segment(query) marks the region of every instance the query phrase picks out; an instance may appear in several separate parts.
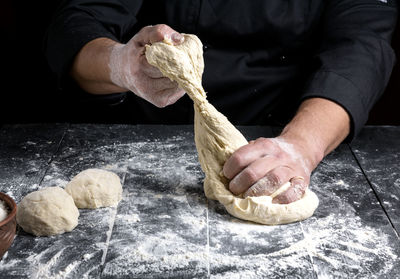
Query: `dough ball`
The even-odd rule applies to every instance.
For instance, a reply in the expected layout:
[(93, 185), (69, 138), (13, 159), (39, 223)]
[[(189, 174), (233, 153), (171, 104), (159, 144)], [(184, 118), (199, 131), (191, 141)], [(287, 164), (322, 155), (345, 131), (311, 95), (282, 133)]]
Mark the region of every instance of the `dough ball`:
[(116, 206), (122, 198), (122, 186), (119, 177), (114, 173), (109, 171), (98, 169), (87, 169), (78, 174), (66, 185), (65, 189), (73, 198), (77, 207), (80, 208), (95, 208), (111, 206)]
[(47, 187), (29, 194), (24, 197), (22, 201), (18, 204), (18, 208), (16, 218), (19, 225), (27, 232), (39, 236), (46, 236), (60, 234), (71, 231), (77, 226), (79, 214), (78, 208), (76, 207), (72, 198), (66, 191), (59, 187)]

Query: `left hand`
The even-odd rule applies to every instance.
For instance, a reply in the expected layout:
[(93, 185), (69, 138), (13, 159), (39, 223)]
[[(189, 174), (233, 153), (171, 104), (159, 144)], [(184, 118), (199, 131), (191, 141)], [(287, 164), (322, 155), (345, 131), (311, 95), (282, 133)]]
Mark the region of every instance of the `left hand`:
[(287, 182), (292, 183), (287, 190), (273, 198), (272, 202), (275, 203), (287, 204), (300, 199), (309, 185), (311, 172), (316, 166), (311, 159), (311, 154), (308, 154), (307, 148), (287, 139), (280, 137), (276, 138), (260, 138), (238, 149), (232, 155), (226, 162), (223, 169), (224, 175), (231, 180), (229, 184), (229, 189), (233, 194), (238, 195), (244, 193), (244, 197), (251, 196), (255, 196), (270, 195)]

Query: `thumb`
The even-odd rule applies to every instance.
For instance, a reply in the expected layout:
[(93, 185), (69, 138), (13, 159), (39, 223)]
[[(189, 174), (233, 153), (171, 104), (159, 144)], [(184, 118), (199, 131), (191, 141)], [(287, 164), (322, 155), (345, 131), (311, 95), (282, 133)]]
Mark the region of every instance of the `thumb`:
[(176, 45), (183, 43), (184, 39), (184, 36), (181, 34), (177, 32), (173, 32), (171, 33), (166, 33), (164, 36), (164, 41), (171, 44)]
[(151, 27), (151, 25), (143, 27), (133, 38), (138, 45), (143, 47), (147, 44), (152, 44), (156, 42), (164, 41), (170, 44), (176, 45), (182, 43), (184, 39), (184, 36), (171, 28), (167, 25), (163, 24), (159, 24)]

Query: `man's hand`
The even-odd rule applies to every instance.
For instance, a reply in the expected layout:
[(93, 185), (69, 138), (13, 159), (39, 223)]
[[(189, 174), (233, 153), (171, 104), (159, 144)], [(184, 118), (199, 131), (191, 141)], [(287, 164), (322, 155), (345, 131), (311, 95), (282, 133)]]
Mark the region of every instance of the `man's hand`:
[(283, 138), (279, 137), (277, 138), (260, 138), (238, 149), (227, 161), (224, 166), (224, 175), (231, 180), (229, 186), (230, 191), (236, 195), (244, 193), (244, 197), (253, 196), (271, 195), (287, 182), (290, 182), (290, 186), (287, 190), (273, 198), (272, 202), (286, 204), (300, 199), (304, 193), (309, 183), (311, 171), (314, 167), (310, 159), (308, 159), (306, 150), (302, 147), (293, 143), (289, 142)]
[(129, 90), (158, 107), (164, 107), (174, 103), (186, 93), (179, 87), (177, 83), (163, 76), (161, 72), (156, 67), (152, 66), (147, 62), (145, 54), (145, 45), (165, 40), (167, 40), (175, 44), (179, 44), (183, 41), (184, 37), (166, 25), (158, 25), (154, 26), (147, 26), (142, 29), (126, 44), (121, 44), (115, 45), (112, 49), (110, 57), (110, 78), (116, 85)]
[(229, 189), (234, 195), (244, 194), (244, 196), (255, 196), (270, 195), (286, 183), (290, 182), (290, 187), (273, 198), (272, 202), (284, 204), (290, 203), (300, 199), (309, 185), (311, 173), (323, 158), (343, 141), (349, 133), (350, 127), (350, 118), (346, 111), (339, 105), (329, 100), (318, 98), (311, 98), (302, 103), (296, 115), (277, 138), (260, 138), (238, 149), (226, 162), (223, 169), (224, 175), (230, 180)]
[(131, 91), (142, 98), (159, 107), (163, 107), (172, 104), (182, 97), (185, 93), (182, 89), (178, 88), (178, 84), (163, 76), (161, 72), (156, 68), (148, 63), (145, 56), (145, 45), (165, 40), (175, 44), (183, 43), (183, 36), (166, 25), (160, 24), (153, 26), (149, 26), (142, 28), (127, 44), (121, 44), (108, 38), (98, 38), (86, 44), (77, 55), (71, 69), (71, 75), (83, 89), (92, 94), (107, 94), (127, 91)]

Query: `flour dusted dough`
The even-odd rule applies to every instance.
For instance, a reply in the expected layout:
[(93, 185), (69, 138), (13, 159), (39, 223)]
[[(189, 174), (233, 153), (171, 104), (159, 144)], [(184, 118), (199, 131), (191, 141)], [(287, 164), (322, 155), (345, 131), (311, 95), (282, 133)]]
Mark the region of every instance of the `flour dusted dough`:
[(248, 143), (244, 137), (228, 120), (224, 115), (219, 112), (207, 101), (205, 92), (201, 84), (204, 67), (202, 44), (195, 35), (185, 34), (185, 39), (182, 44), (175, 46), (166, 41), (155, 43), (150, 46), (146, 46), (146, 57), (149, 63), (159, 69), (167, 77), (177, 82), (187, 93), (194, 102), (195, 116), (195, 140), (201, 166), (206, 175), (204, 183), (205, 194), (208, 198), (215, 199), (222, 203), (229, 213), (239, 218), (265, 224), (283, 224), (302, 220), (311, 216), (318, 205), (318, 197), (308, 189), (301, 200), (285, 205), (272, 204), (272, 198), (268, 196), (243, 198), (234, 195), (227, 189), (229, 181), (222, 175), (222, 169), (225, 162), (235, 150)]
[(18, 204), (18, 208), (16, 218), (19, 225), (27, 232), (39, 236), (46, 236), (60, 234), (71, 231), (77, 226), (78, 222), (79, 212), (71, 196), (60, 187), (49, 187), (30, 193), (24, 197), (22, 201)]
[(66, 185), (65, 189), (72, 197), (75, 203), (78, 208), (95, 208), (111, 206), (116, 206), (122, 198), (122, 187), (118, 175), (112, 172), (100, 169), (86, 169), (78, 174)]

